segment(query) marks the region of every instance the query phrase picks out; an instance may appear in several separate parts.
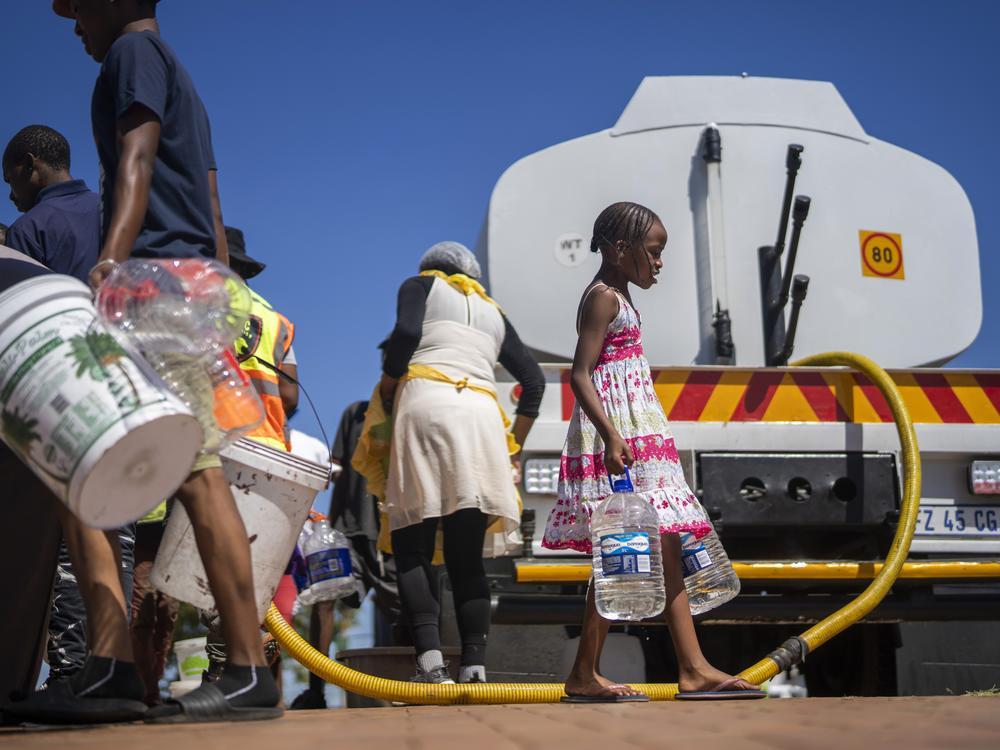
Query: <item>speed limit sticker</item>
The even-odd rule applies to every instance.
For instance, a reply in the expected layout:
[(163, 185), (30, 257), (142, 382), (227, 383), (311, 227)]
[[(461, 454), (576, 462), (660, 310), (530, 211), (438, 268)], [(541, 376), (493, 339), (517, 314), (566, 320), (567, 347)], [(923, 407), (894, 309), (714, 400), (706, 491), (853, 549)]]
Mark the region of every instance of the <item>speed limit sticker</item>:
[(902, 239), (900, 234), (893, 233), (861, 230), (859, 232), (862, 268), (863, 275), (869, 277), (905, 280), (904, 269)]

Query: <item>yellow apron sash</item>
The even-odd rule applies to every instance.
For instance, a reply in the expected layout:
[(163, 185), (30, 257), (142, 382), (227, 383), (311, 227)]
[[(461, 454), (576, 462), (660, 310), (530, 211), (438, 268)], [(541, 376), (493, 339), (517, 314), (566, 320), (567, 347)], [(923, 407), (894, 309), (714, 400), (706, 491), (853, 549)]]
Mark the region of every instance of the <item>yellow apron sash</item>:
[[(392, 439), (392, 417), (386, 414), (381, 401), (379, 386), (375, 386), (366, 412), (361, 436), (351, 462), (352, 467), (366, 479), (369, 493), (384, 501)], [(521, 450), (510, 430), (511, 423), (500, 403), (493, 389), (469, 382), (467, 378), (455, 379), (429, 365), (411, 364), (407, 372), (400, 381), (401, 386), (406, 380), (424, 379), (453, 385), (459, 391), (467, 389), (491, 397), (497, 405), (505, 431), (509, 454), (514, 455)], [(391, 539), (388, 515), (383, 511), (380, 515), (380, 526), (378, 549), (391, 554)], [(504, 532), (503, 518), (498, 518), (487, 530), (487, 534)], [(439, 532), (433, 563), (441, 564), (443, 559)], [(521, 498), (515, 487), (519, 512), (523, 509)], [(463, 277), (477, 285), (473, 280)], [(436, 274), (441, 272), (424, 272)]]
[(401, 383), (411, 379), (423, 379), (450, 384), (460, 391), (465, 389), (488, 396), (493, 399), (499, 411), (505, 431), (509, 455), (515, 455), (521, 450), (510, 430), (511, 422), (500, 404), (495, 391), (490, 388), (469, 382), (467, 377), (457, 380), (430, 366), (418, 364), (411, 364), (407, 374), (401, 379)]

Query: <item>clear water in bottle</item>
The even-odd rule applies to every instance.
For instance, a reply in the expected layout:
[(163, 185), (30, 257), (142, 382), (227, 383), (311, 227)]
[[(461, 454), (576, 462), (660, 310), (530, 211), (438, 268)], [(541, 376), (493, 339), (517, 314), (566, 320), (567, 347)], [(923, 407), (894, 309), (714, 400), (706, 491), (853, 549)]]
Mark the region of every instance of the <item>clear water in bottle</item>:
[(612, 482), (613, 494), (598, 507), (591, 518), (591, 533), (593, 549), (593, 581), (597, 611), (606, 619), (636, 621), (656, 616), (663, 611), (666, 600), (662, 564), (658, 516), (650, 504), (635, 492), (627, 471), (626, 477)]
[(690, 533), (680, 534), (683, 575), (692, 615), (698, 615), (715, 608), (733, 599), (740, 592), (740, 582), (717, 535), (714, 530), (700, 540)]
[(355, 591), (356, 587), (353, 576), (349, 541), (341, 532), (331, 527), (328, 521), (324, 519), (314, 524), (312, 532), (305, 543), (304, 553), (310, 582), (305, 599), (312, 603), (340, 598), (349, 595)]

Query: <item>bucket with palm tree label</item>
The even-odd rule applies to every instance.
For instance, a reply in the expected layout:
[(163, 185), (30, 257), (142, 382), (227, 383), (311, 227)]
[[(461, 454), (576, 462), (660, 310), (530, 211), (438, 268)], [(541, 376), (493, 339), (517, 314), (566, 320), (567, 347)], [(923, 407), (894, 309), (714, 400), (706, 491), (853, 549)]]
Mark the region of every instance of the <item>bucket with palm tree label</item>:
[(203, 443), (200, 423), (139, 356), (130, 352), (97, 318), (88, 287), (73, 277), (45, 273), (0, 290), (0, 437), (84, 523), (100, 528), (114, 528), (144, 515), (174, 492), (186, 478)]

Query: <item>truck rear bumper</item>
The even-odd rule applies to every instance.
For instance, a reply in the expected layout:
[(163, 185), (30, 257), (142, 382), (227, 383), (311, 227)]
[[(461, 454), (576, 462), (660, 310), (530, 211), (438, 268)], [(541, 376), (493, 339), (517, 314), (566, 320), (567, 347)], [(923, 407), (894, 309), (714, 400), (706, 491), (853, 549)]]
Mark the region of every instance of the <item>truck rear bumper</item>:
[[(847, 581), (870, 581), (882, 568), (882, 562), (854, 561), (750, 561), (732, 563), (741, 582), (760, 581), (774, 582)], [(917, 580), (929, 582), (962, 581), (1000, 581), (1000, 560), (922, 560), (905, 562), (897, 580)], [(543, 561), (518, 561), (515, 565), (517, 583), (579, 583), (588, 581), (591, 573), (590, 560), (558, 562), (547, 560)]]
[[(754, 623), (807, 625), (817, 622), (852, 601), (883, 566), (881, 562), (857, 561), (762, 561), (733, 563), (742, 585), (740, 596), (697, 620), (703, 624), (739, 624)], [(860, 621), (867, 623), (888, 623), (934, 621), (1000, 621), (1000, 560), (931, 560), (906, 562), (891, 592), (874, 611)], [(493, 599), (493, 622), (499, 624), (580, 625), (584, 609), (582, 586), (589, 580), (591, 567), (588, 561), (515, 561), (515, 586), (496, 589)], [(663, 625), (662, 619), (642, 624)]]

